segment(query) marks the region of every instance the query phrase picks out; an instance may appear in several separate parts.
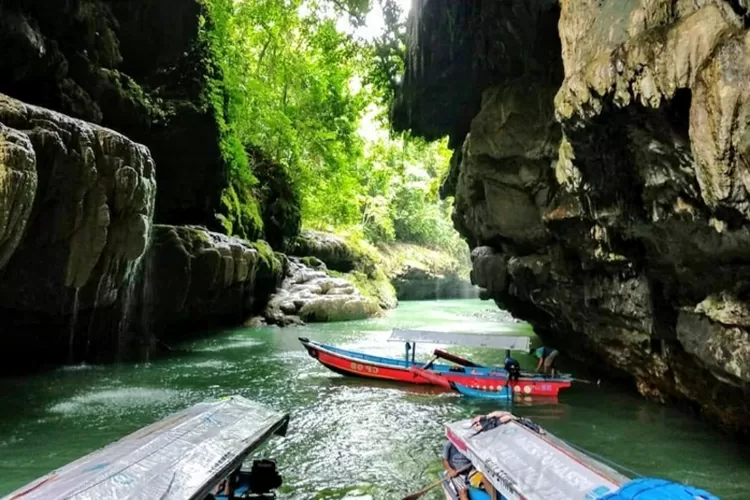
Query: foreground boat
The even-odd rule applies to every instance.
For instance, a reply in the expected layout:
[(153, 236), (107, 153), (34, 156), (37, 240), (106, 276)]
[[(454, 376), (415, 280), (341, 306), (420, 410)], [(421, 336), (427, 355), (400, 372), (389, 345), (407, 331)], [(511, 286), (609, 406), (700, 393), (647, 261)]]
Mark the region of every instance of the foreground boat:
[[(469, 388), (488, 391), (498, 391), (506, 385), (508, 372), (503, 369), (479, 366), (455, 366), (431, 362), (425, 363), (416, 362), (413, 355), (415, 348), (411, 346), (412, 360), (381, 357), (347, 350), (313, 341), (306, 338), (299, 338), (309, 355), (329, 369), (342, 375), (353, 376), (415, 384), (430, 384), (449, 388), (451, 382)], [(396, 330), (390, 340), (401, 340), (408, 337), (413, 345), (417, 342), (446, 343), (456, 342), (457, 338), (466, 337), (465, 342), (470, 345), (473, 339), (479, 337), (483, 347), (495, 347), (508, 349), (528, 346), (528, 337), (490, 336), (484, 335), (456, 334), (437, 332), (410, 331), (419, 333), (413, 337), (404, 336), (403, 331)], [(556, 397), (560, 390), (569, 387), (573, 379), (569, 377), (559, 377), (553, 378), (535, 374), (522, 373), (518, 381), (513, 381), (509, 383), (514, 393), (532, 396)]]
[[(446, 425), (446, 436), (496, 488), (497, 500), (667, 500), (720, 500), (708, 492), (684, 485), (660, 479), (646, 478), (631, 480), (610, 467), (581, 452), (532, 423), (514, 420), (491, 429), (478, 432), (471, 425), (470, 419)], [(458, 495), (450, 481), (443, 481), (442, 486), (447, 500), (458, 500)], [(490, 499), (488, 493), (478, 489), (471, 489), (470, 499)]]
[[(233, 396), (220, 401), (201, 403), (168, 417), (46, 475), (8, 495), (5, 499), (60, 499), (93, 500), (125, 498), (135, 500), (172, 499), (176, 500), (242, 498), (267, 499), (275, 498), (271, 491), (282, 484), (273, 461), (254, 461), (252, 471), (240, 470), (244, 460), (263, 443), (276, 434), (285, 436), (289, 417), (240, 396)], [(221, 494), (215, 492), (224, 480), (228, 484)]]

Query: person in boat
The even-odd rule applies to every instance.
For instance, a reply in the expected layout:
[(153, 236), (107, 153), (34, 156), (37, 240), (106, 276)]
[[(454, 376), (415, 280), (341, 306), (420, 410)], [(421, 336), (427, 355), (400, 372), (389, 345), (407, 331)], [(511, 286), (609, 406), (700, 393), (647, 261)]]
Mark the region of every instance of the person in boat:
[[(444, 469), (452, 480), (454, 486), (459, 495), (460, 500), (469, 500), (467, 487), (471, 487), (485, 490), (493, 500), (497, 499), (496, 492), (493, 485), (484, 476), (480, 471), (476, 470), (473, 466), (466, 471), (459, 474), (459, 470), (471, 465), (471, 461), (460, 452), (450, 440), (446, 440), (444, 444), (441, 456)], [(512, 415), (507, 412), (498, 411), (490, 414), (486, 417), (508, 418), (504, 415)], [(482, 429), (478, 419), (482, 417), (476, 417), (472, 424), (475, 429), (479, 431)]]
[(559, 353), (557, 350), (546, 346), (542, 346), (534, 350), (532, 347), (532, 353), (539, 359), (536, 369), (537, 373), (548, 374), (555, 378), (556, 372), (556, 360)]
[(442, 463), (447, 475), (451, 480), (459, 496), (459, 500), (469, 500), (467, 487), (470, 483), (469, 476), (473, 469), (473, 467), (468, 470), (461, 471), (472, 464), (471, 461), (459, 451), (457, 447), (448, 439), (444, 443), (441, 455)]
[(512, 380), (517, 382), (520, 378), (521, 370), (519, 362), (510, 356), (507, 356), (504, 363), (504, 367), (508, 374), (506, 381), (506, 384)]

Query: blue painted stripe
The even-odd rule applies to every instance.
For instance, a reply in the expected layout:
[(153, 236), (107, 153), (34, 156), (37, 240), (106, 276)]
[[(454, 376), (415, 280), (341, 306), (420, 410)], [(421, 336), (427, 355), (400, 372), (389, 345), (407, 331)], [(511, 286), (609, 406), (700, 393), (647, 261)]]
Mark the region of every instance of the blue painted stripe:
[(509, 387), (505, 387), (502, 391), (489, 391), (474, 389), (457, 383), (455, 386), (458, 391), (465, 396), (485, 399), (502, 400), (510, 400), (513, 398), (513, 394)]

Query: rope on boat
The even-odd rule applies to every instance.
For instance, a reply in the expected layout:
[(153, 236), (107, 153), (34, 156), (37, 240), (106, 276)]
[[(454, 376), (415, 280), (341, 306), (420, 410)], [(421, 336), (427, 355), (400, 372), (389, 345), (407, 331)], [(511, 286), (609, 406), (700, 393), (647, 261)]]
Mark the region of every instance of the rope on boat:
[(592, 452), (572, 443), (565, 440), (561, 440), (569, 446), (575, 449), (584, 454), (592, 457), (600, 461), (613, 468), (626, 472), (636, 478), (640, 478), (644, 476), (638, 472), (625, 466), (621, 465), (606, 458), (598, 454)]

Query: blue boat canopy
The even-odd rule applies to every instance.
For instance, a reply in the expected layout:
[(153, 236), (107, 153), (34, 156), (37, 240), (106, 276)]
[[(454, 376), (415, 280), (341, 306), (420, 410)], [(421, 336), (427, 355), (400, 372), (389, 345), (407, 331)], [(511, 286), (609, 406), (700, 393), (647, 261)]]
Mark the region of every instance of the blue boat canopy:
[(706, 491), (694, 487), (657, 478), (639, 478), (628, 483), (615, 493), (605, 496), (600, 500), (720, 500), (718, 497)]
[(94, 500), (124, 498), (135, 500), (171, 499), (176, 500), (203, 500), (216, 484), (242, 465), (247, 456), (274, 434), (285, 435), (289, 417), (243, 397), (233, 396), (219, 401), (201, 403), (168, 417), (67, 465), (11, 493), (5, 498)]
[(388, 341), (396, 341), (422, 343), (429, 343), (473, 347), (481, 347), (520, 351), (528, 351), (530, 346), (530, 337), (526, 336), (513, 336), (495, 333), (466, 333), (400, 329), (394, 329)]

